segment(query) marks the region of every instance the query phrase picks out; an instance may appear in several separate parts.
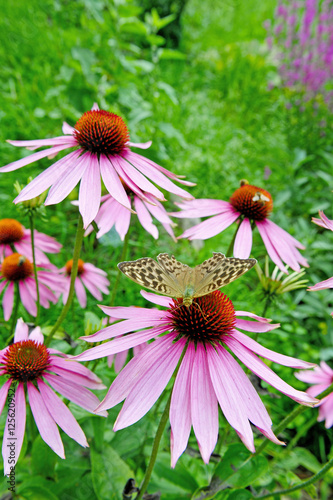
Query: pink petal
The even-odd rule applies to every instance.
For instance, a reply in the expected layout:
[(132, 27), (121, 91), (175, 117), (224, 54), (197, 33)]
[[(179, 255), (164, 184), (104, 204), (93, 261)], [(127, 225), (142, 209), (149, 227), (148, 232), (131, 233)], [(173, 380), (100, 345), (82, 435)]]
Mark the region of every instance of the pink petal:
[(2, 302), (4, 313), (4, 317), (5, 321), (8, 321), (11, 315), (13, 307), (14, 299), (14, 283), (10, 282), (7, 288), (4, 293)]
[(312, 406), (318, 402), (318, 401), (305, 393), (295, 389), (285, 382), (253, 353), (233, 338), (229, 338), (225, 343), (232, 351), (251, 371), (281, 392), (298, 402), (307, 406)]
[(21, 141), (13, 140), (15, 141), (8, 140), (9, 143), (14, 146), (25, 147), (29, 148), (31, 150), (36, 149), (43, 146), (62, 145), (67, 144), (68, 148), (69, 147), (76, 144), (74, 144), (75, 139), (71, 136), (58, 136), (60, 137), (48, 138), (50, 139), (32, 140)]
[(69, 154), (52, 165), (45, 170), (40, 174), (25, 187), (23, 189), (14, 201), (16, 203), (28, 200), (32, 198), (41, 194), (60, 178), (69, 167), (76, 161), (80, 154), (80, 149)]
[(333, 277), (332, 277), (328, 279), (320, 282), (308, 288), (308, 291), (315, 291), (322, 290), (326, 289), (333, 288)]
[(8, 391), (12, 383), (12, 379), (8, 379), (3, 385), (0, 390), (0, 415), (1, 415), (5, 404), (7, 400)]
[(212, 217), (185, 231), (181, 236), (181, 238), (198, 239), (202, 239), (204, 240), (212, 237), (218, 234), (224, 230), (237, 220), (240, 215), (236, 212), (228, 212)]
[(152, 142), (153, 141), (147, 141), (149, 142), (141, 143), (128, 142), (127, 145), (131, 147), (136, 147), (142, 149), (147, 149), (151, 146)]
[(82, 177), (89, 163), (89, 153), (85, 153), (78, 158), (79, 159), (73, 161), (72, 167), (67, 169), (63, 174), (52, 186), (45, 202), (45, 205), (49, 205), (56, 204), (64, 200), (70, 193), (78, 183)]
[[(84, 285), (94, 297), (98, 300), (102, 300), (102, 295), (100, 291), (95, 284), (90, 281), (85, 275), (81, 275), (80, 279)], [(105, 290), (104, 293), (108, 294), (108, 290), (106, 288), (106, 292)]]
[(152, 217), (143, 203), (136, 195), (134, 198), (134, 204), (137, 215), (140, 222), (144, 229), (148, 232), (156, 239), (158, 239), (158, 230), (156, 226), (152, 223)]
[(246, 410), (244, 406), (243, 401), (239, 399), (238, 394), (233, 378), (226, 368), (226, 362), (225, 349), (219, 346), (216, 351), (212, 346), (207, 345), (207, 354), (209, 370), (212, 382), (215, 392), (223, 413), (230, 424), (236, 431), (245, 445), (251, 452), (255, 451), (252, 431), (246, 414)]
[(80, 279), (80, 278), (77, 277), (75, 280), (75, 289), (76, 295), (80, 304), (82, 308), (85, 308), (87, 303), (86, 291)]
[(288, 274), (288, 272), (286, 268), (283, 264), (275, 248), (270, 240), (269, 236), (267, 235), (266, 228), (262, 221), (256, 221), (256, 225), (258, 229), (266, 248), (267, 252), (271, 259), (279, 268), (281, 270), (285, 273)]
[[(15, 430), (9, 427), (9, 421), (11, 420), (8, 414), (3, 437), (2, 453), (4, 462), (4, 474), (9, 475), (11, 471), (11, 467), (15, 466), (19, 458), (24, 438), (26, 418), (26, 404), (24, 390), (24, 385), (20, 381), (15, 392)], [(15, 463), (9, 463), (10, 454), (11, 450), (15, 452)]]
[(20, 296), (22, 303), (25, 308), (31, 315), (36, 316), (37, 314), (37, 307), (34, 296), (33, 295), (31, 289), (28, 288), (26, 282), (22, 280), (20, 281), (19, 282), (19, 286)]
[(62, 132), (65, 134), (69, 134), (73, 135), (75, 129), (66, 122), (63, 122), (62, 128)]
[[(165, 311), (159, 311), (155, 309), (148, 309), (146, 308), (133, 306), (127, 307), (117, 306), (119, 307), (111, 306), (113, 307), (99, 305), (100, 309), (106, 314), (115, 318), (120, 319), (134, 319), (139, 318), (144, 320), (149, 317), (156, 320), (161, 319), (165, 316)], [(162, 299), (162, 297), (154, 294), (150, 294), (142, 291), (142, 295), (145, 297), (144, 293), (157, 297)]]
[(272, 221), (268, 219), (267, 218), (264, 222), (265, 226), (271, 230), (269, 231), (273, 231), (289, 244), (290, 246), (294, 246), (297, 248), (304, 250), (305, 246), (303, 245), (296, 239), (286, 231)]
[(65, 433), (77, 442), (84, 447), (88, 446), (84, 433), (74, 417), (68, 408), (60, 399), (42, 380), (38, 380), (38, 387), (44, 403), (52, 418)]
[(239, 226), (235, 240), (234, 247), (233, 252), (234, 250), (234, 256), (240, 258), (247, 259), (250, 255), (252, 247), (252, 231), (251, 224), (249, 219), (245, 218)]
[(40, 344), (43, 344), (44, 338), (40, 327), (35, 327), (31, 332), (29, 335), (29, 340), (32, 340)]
[(91, 154), (87, 161), (87, 166), (81, 179), (79, 195), (79, 209), (83, 219), (85, 229), (95, 218), (99, 210), (101, 197), (101, 182), (98, 159), (96, 154)]
[(136, 422), (142, 418), (149, 410), (157, 400), (165, 388), (175, 370), (181, 354), (185, 345), (185, 339), (181, 339), (173, 345), (160, 356), (158, 360), (151, 364), (144, 374), (135, 385), (130, 393), (127, 397), (114, 425), (114, 430), (119, 430)]
[(207, 359), (207, 355), (204, 347), (198, 343), (193, 362), (191, 384), (191, 407), (192, 423), (195, 434), (198, 441), (200, 452), (205, 463), (209, 462), (210, 456), (214, 449), (217, 441), (219, 424), (218, 423), (218, 407), (216, 395), (210, 377)]
[[(155, 322), (154, 320), (156, 316), (156, 310), (153, 314), (145, 317), (141, 313), (137, 313), (141, 316), (136, 318), (126, 320), (115, 324), (105, 328), (99, 331), (92, 335), (86, 336), (80, 338), (89, 342), (93, 342), (105, 340), (110, 339), (110, 338), (132, 332), (140, 329), (149, 327), (154, 326)], [(116, 310), (112, 314), (116, 313)], [(105, 307), (102, 308), (105, 310)]]
[(171, 212), (171, 215), (178, 218), (189, 218), (204, 217), (211, 216), (223, 213), (228, 211), (232, 211), (232, 208), (229, 202), (221, 201), (223, 200), (207, 199), (196, 199), (194, 200), (186, 201), (179, 203), (174, 203), (182, 210), (179, 212)]
[(124, 239), (128, 231), (130, 223), (131, 216), (131, 212), (127, 209), (126, 212), (122, 211), (122, 217), (117, 217), (115, 224), (115, 228), (119, 235), (122, 241), (124, 241)]
[(110, 342), (94, 347), (74, 357), (76, 359), (80, 361), (84, 361), (96, 359), (114, 354), (121, 351), (126, 350), (154, 338), (161, 333), (165, 332), (166, 328), (152, 329), (151, 328), (148, 330), (143, 330), (139, 332), (133, 333), (124, 337), (114, 339)]
[(291, 367), (296, 368), (311, 368), (317, 365), (313, 363), (307, 362), (299, 359), (277, 353), (264, 347), (257, 342), (246, 335), (234, 329), (232, 337), (227, 338), (229, 342), (229, 338), (236, 339), (236, 341), (241, 343), (242, 345), (259, 355), (265, 358), (282, 365)]
[[(45, 373), (44, 377), (50, 384), (55, 390), (74, 403), (92, 413), (96, 407), (99, 403), (98, 398), (90, 391), (84, 387), (75, 383), (70, 380), (70, 376), (66, 378), (56, 375)], [(101, 416), (107, 416), (107, 412), (101, 412)]]
[[(168, 179), (165, 175), (158, 170), (151, 168), (151, 165), (147, 162), (145, 158), (135, 153), (131, 152), (125, 155), (125, 158), (130, 162), (143, 174), (150, 179), (155, 183), (160, 186), (164, 189), (178, 196), (191, 199), (191, 195)], [(146, 191), (151, 192), (150, 190), (144, 189)]]
[(25, 340), (28, 340), (29, 329), (27, 324), (25, 323), (24, 322), (22, 318), (19, 318), (16, 325), (14, 337), (14, 343)]
[(124, 366), (125, 365), (128, 354), (128, 350), (126, 350), (116, 354), (116, 356), (114, 364), (115, 372), (117, 373), (121, 372), (120, 371)]
[(45, 150), (35, 153), (19, 160), (11, 163), (5, 166), (0, 168), (0, 172), (8, 172), (16, 170), (34, 162), (45, 157), (53, 155), (71, 146), (68, 144), (58, 146)]
[(261, 322), (265, 322), (265, 323), (273, 321), (270, 319), (264, 318), (249, 312), (245, 311), (235, 311), (235, 315), (238, 316), (247, 316), (257, 320)]
[(38, 429), (42, 438), (58, 456), (64, 459), (65, 457), (63, 445), (56, 423), (50, 414), (46, 406), (40, 393), (30, 381), (27, 384), (30, 406)]
[(141, 290), (140, 293), (144, 298), (154, 304), (163, 306), (164, 307), (170, 307), (170, 304), (172, 304), (172, 298), (163, 296), (160, 296), (153, 293), (148, 292), (144, 290)]
[(79, 376), (80, 378), (79, 384), (90, 388), (99, 390), (105, 388), (100, 379), (93, 372), (83, 365), (79, 363), (72, 360), (72, 358), (64, 358), (57, 356), (51, 356), (51, 366), (61, 368), (62, 370), (66, 370), (67, 373), (62, 375), (64, 379), (67, 377), (72, 380), (73, 375)]
[(104, 399), (96, 409), (95, 412), (99, 412), (102, 410), (108, 409), (116, 405), (125, 399), (130, 393), (138, 380), (142, 379), (145, 373), (150, 366), (161, 357), (164, 353), (172, 348), (174, 337), (173, 335), (167, 335), (149, 344), (148, 347), (137, 356), (133, 358), (129, 362), (118, 375), (111, 385), (107, 394)]
[(191, 381), (193, 361), (195, 356), (195, 349), (193, 343), (189, 343), (188, 347), (179, 369), (173, 388), (169, 415), (171, 427), (171, 467), (174, 468), (179, 458), (186, 448), (190, 434), (191, 426)]
[(249, 321), (236, 318), (235, 327), (246, 331), (253, 332), (267, 332), (277, 328), (281, 325), (279, 324), (273, 324), (266, 322)]

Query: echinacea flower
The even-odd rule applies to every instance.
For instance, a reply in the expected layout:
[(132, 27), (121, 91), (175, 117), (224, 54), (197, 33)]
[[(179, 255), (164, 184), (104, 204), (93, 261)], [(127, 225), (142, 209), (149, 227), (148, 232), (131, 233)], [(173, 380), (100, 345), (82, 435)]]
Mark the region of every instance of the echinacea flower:
[[(306, 383), (314, 384), (312, 387), (308, 388), (306, 392), (311, 396), (315, 397), (316, 396), (327, 389), (333, 382), (333, 370), (323, 361), (321, 361), (320, 365), (309, 371), (303, 371), (295, 373), (296, 378)], [(319, 410), (318, 421), (322, 421), (325, 420), (325, 427), (328, 428), (332, 427), (333, 423), (333, 392), (320, 401)]]
[[(235, 311), (231, 300), (219, 291), (195, 299), (189, 307), (184, 307), (181, 299), (173, 299), (141, 291), (142, 295), (148, 300), (167, 309), (161, 310), (131, 307), (100, 307), (104, 312), (112, 317), (125, 320), (109, 326), (90, 336), (82, 338), (90, 342), (103, 341), (112, 337), (112, 341), (90, 349), (75, 357), (81, 361), (96, 359), (123, 351), (148, 341), (153, 340), (144, 350), (127, 364), (113, 382), (105, 398), (95, 412), (111, 408), (126, 399), (114, 426), (115, 431), (133, 424), (143, 417), (161, 395), (173, 374), (185, 349), (185, 353), (177, 373), (173, 389), (170, 410), (171, 436), (171, 464), (173, 468), (186, 447), (192, 425), (203, 460), (207, 464), (217, 442), (219, 425), (218, 420), (218, 404), (229, 422), (249, 450), (255, 451), (250, 422), (254, 424), (264, 435), (277, 444), (281, 444), (271, 429), (272, 422), (260, 398), (244, 372), (227, 348), (254, 373), (280, 391), (300, 403), (312, 406), (317, 401), (305, 393), (294, 389), (271, 370), (256, 354), (286, 366), (308, 368), (316, 365), (271, 351), (244, 334), (239, 329), (251, 332), (268, 332), (280, 325), (270, 325), (268, 320), (247, 312)], [(255, 321), (243, 320), (243, 316), (251, 318)]]
[[(156, 218), (162, 225), (170, 236), (176, 241), (172, 228), (175, 224), (171, 220), (162, 204), (153, 196), (148, 193), (145, 193), (146, 200), (141, 198), (125, 186), (128, 197), (129, 203), (134, 209), (142, 227), (156, 239), (158, 239), (159, 233), (158, 229), (153, 222), (152, 216)], [(131, 212), (110, 195), (102, 196), (102, 203), (95, 220), (99, 230), (96, 237), (99, 238), (109, 231), (114, 226), (121, 239), (124, 240), (130, 226)], [(85, 234), (89, 234), (93, 229), (91, 225), (87, 230)]]
[(252, 248), (252, 227), (257, 227), (270, 257), (275, 264), (284, 272), (288, 272), (282, 261), (295, 271), (300, 271), (300, 264), (308, 268), (308, 263), (298, 250), (305, 248), (301, 243), (280, 227), (270, 220), (268, 218), (273, 208), (273, 201), (269, 192), (261, 188), (248, 184), (244, 181), (231, 197), (229, 202), (213, 199), (197, 199), (176, 204), (181, 208), (181, 212), (176, 212), (169, 214), (181, 218), (190, 218), (214, 216), (186, 230), (180, 237), (184, 238), (205, 240), (218, 234), (238, 220), (239, 225), (234, 244), (233, 253), (235, 257), (248, 258)]
[[(0, 295), (5, 288), (2, 302), (5, 322), (9, 320), (13, 308), (15, 284), (18, 285), (20, 299), (27, 312), (34, 316), (37, 316), (37, 295), (32, 263), (28, 258), (18, 253), (13, 253), (6, 257), (0, 265)], [(56, 294), (62, 292), (64, 288), (64, 279), (53, 266), (49, 269), (47, 269), (48, 264), (44, 264), (44, 269), (37, 268), (37, 275), (39, 284), (40, 304), (45, 308), (50, 308), (50, 302), (55, 303), (58, 301)]]
[(104, 387), (99, 378), (84, 366), (74, 361), (68, 362), (65, 354), (46, 347), (43, 343), (43, 336), (40, 328), (36, 327), (28, 334), (29, 328), (20, 318), (15, 329), (14, 343), (0, 351), (0, 374), (10, 378), (2, 386), (0, 390), (0, 415), (8, 404), (8, 414), (3, 437), (2, 452), (4, 463), (4, 474), (8, 475), (17, 462), (21, 451), (25, 431), (26, 417), (26, 401), (25, 388), (27, 393), (31, 410), (41, 437), (52, 450), (61, 458), (65, 458), (63, 443), (57, 425), (61, 428), (65, 433), (84, 447), (88, 446), (84, 433), (69, 409), (54, 391), (92, 413), (99, 399), (88, 389), (103, 389)]
[[(13, 253), (12, 245), (17, 252), (27, 256), (32, 261), (31, 235), (31, 231), (25, 228), (20, 222), (15, 219), (6, 218), (0, 220), (0, 262), (9, 255)], [(58, 253), (63, 246), (53, 238), (43, 233), (34, 230), (34, 236), (35, 252), (36, 262), (40, 264), (45, 263), (49, 263), (49, 259), (44, 252), (51, 253)]]
[[(314, 218), (312, 218), (312, 221), (316, 224), (322, 227), (330, 230), (333, 231), (333, 220), (328, 219), (325, 215), (323, 211), (319, 211), (320, 219)], [(333, 277), (332, 277), (328, 279), (320, 282), (308, 288), (309, 291), (315, 291), (333, 288)], [(333, 312), (330, 314), (333, 315)]]
[[(107, 273), (91, 264), (79, 259), (78, 264), (78, 272), (75, 281), (75, 290), (79, 303), (83, 309), (85, 308), (87, 303), (87, 298), (85, 288), (86, 287), (93, 296), (98, 300), (102, 300), (102, 293), (108, 295), (109, 293), (108, 287), (110, 283), (106, 277)], [(63, 294), (63, 303), (65, 304), (67, 300), (70, 288), (71, 274), (73, 262), (73, 258), (66, 263), (66, 265), (59, 271), (63, 273), (65, 282)]]
[(65, 122), (63, 126), (63, 136), (48, 139), (23, 141), (9, 141), (12, 145), (26, 147), (32, 150), (45, 146), (51, 146), (51, 148), (38, 152), (0, 168), (0, 172), (10, 172), (25, 166), (45, 157), (54, 157), (61, 151), (70, 148), (77, 148), (55, 163), (39, 175), (23, 189), (13, 202), (17, 203), (28, 200), (40, 194), (52, 185), (44, 205), (56, 204), (64, 200), (80, 180), (79, 203), (79, 210), (83, 218), (85, 229), (92, 222), (98, 213), (101, 197), (101, 178), (110, 195), (127, 209), (131, 210), (131, 206), (121, 180), (141, 199), (150, 202), (144, 193), (148, 193), (160, 200), (165, 200), (162, 193), (152, 182), (166, 190), (186, 199), (193, 199), (191, 195), (173, 183), (170, 179), (175, 180), (189, 186), (194, 184), (182, 180), (176, 175), (155, 163), (151, 160), (131, 151), (130, 146), (145, 149), (150, 146), (152, 142), (142, 143), (130, 143), (128, 130), (122, 118), (113, 113), (102, 110), (95, 103), (93, 108), (82, 115), (73, 128)]

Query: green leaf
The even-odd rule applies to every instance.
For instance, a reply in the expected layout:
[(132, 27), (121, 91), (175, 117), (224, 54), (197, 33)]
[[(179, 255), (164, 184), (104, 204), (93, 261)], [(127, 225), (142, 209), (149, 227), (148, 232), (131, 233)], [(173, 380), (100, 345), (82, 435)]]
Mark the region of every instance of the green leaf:
[(93, 444), (90, 449), (92, 472), (92, 479), (94, 490), (98, 499), (99, 500), (121, 500), (123, 488), (130, 477), (134, 477), (134, 473), (111, 446), (105, 446), (102, 453), (99, 453)]
[(129, 33), (131, 34), (144, 36), (148, 34), (147, 32), (147, 28), (144, 23), (138, 20), (127, 20), (125, 19), (120, 25), (120, 31), (124, 33)]
[(86, 336), (87, 336), (98, 331), (98, 330), (102, 329), (102, 319), (101, 319), (95, 314), (91, 312), (87, 311), (84, 314), (84, 332)]
[(159, 59), (172, 60), (185, 60), (187, 56), (183, 53), (179, 51), (170, 49), (159, 49), (158, 54)]
[(154, 472), (159, 478), (163, 478), (176, 485), (188, 491), (193, 491), (197, 489), (199, 485), (196, 480), (189, 472), (186, 468), (179, 466), (176, 467), (176, 469), (171, 469), (170, 465), (166, 466), (160, 462), (156, 462), (154, 469)]
[(59, 497), (54, 494), (52, 490), (54, 485), (53, 481), (48, 481), (41, 477), (35, 476), (37, 477), (25, 478), (23, 482), (17, 486), (16, 491), (19, 495), (20, 499), (35, 500), (45, 500), (46, 498), (50, 500), (59, 500)]
[(245, 487), (251, 484), (256, 478), (265, 473), (268, 467), (268, 463), (264, 456), (253, 456), (248, 462), (244, 463), (246, 459), (250, 457), (251, 453), (241, 444), (237, 443), (230, 446), (223, 457), (220, 464), (217, 467), (215, 473), (220, 479), (228, 484), (238, 487)]
[(249, 491), (245, 489), (238, 489), (240, 490), (235, 490), (231, 492), (227, 498), (229, 499), (227, 500), (247, 500), (253, 498), (253, 496), (250, 491)]
[(54, 469), (57, 462), (57, 456), (51, 449), (42, 439), (39, 435), (35, 440), (33, 444), (31, 456), (31, 461), (34, 473), (42, 476), (46, 478), (53, 477), (54, 475)]

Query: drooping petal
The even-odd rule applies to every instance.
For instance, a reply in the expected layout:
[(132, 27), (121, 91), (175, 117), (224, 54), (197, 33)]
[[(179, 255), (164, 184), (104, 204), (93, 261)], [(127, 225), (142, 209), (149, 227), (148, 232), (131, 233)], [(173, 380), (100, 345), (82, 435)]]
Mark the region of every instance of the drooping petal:
[[(166, 311), (160, 311), (154, 308), (149, 309), (141, 307), (131, 306), (116, 306), (118, 307), (112, 306), (113, 307), (99, 305), (100, 309), (106, 314), (115, 318), (120, 319), (140, 319), (145, 320), (149, 317), (153, 320), (163, 320), (166, 314)], [(151, 296), (163, 299), (166, 298), (155, 294), (142, 291), (142, 295), (146, 298), (151, 301), (146, 295), (151, 295)], [(110, 337), (114, 336), (112, 334)]]
[(308, 291), (315, 291), (322, 290), (326, 289), (333, 288), (333, 277), (332, 277), (328, 279), (320, 282), (308, 288)]
[(156, 239), (158, 239), (158, 235), (159, 235), (157, 227), (153, 224), (151, 215), (141, 200), (136, 196), (134, 198), (134, 204), (137, 215), (140, 222), (144, 229), (148, 232)]
[(146, 290), (141, 290), (140, 293), (144, 298), (154, 304), (163, 306), (164, 307), (169, 307), (172, 302), (172, 298), (164, 296), (160, 296), (150, 292), (144, 291)]
[(195, 352), (195, 348), (193, 343), (189, 343), (188, 347), (185, 354), (179, 369), (173, 388), (169, 415), (171, 427), (171, 467), (174, 468), (179, 458), (186, 448), (190, 434), (191, 426), (191, 385), (192, 369)]
[(65, 459), (64, 449), (57, 425), (49, 412), (40, 393), (30, 381), (27, 385), (30, 406), (33, 414), (33, 416), (39, 431), (42, 438), (55, 453), (62, 458)]
[(102, 178), (106, 188), (113, 198), (126, 208), (131, 209), (130, 203), (128, 197), (124, 188), (113, 166), (109, 160), (105, 155), (101, 154), (99, 159), (100, 165), (100, 170)]
[(10, 172), (19, 169), (40, 159), (44, 158), (48, 156), (54, 155), (61, 151), (71, 146), (69, 144), (61, 145), (60, 146), (52, 147), (49, 149), (38, 152), (16, 161), (9, 164), (5, 166), (0, 168), (0, 172)]
[(151, 364), (144, 374), (133, 387), (130, 393), (127, 397), (114, 425), (114, 430), (118, 430), (128, 426), (140, 420), (149, 410), (157, 400), (165, 388), (175, 370), (181, 354), (185, 345), (185, 339), (181, 339), (167, 349), (163, 353), (158, 360)]
[[(15, 392), (15, 422), (13, 426), (9, 411), (5, 427), (3, 439), (2, 452), (4, 463), (4, 474), (9, 475), (13, 466), (15, 466), (19, 458), (24, 438), (26, 418), (26, 404), (24, 390), (24, 385), (20, 381)], [(12, 456), (10, 451), (14, 451), (14, 463), (8, 459)]]
[(7, 399), (8, 391), (12, 383), (12, 379), (8, 379), (3, 385), (0, 390), (0, 415), (1, 415), (5, 404)]
[(10, 140), (6, 141), (14, 146), (21, 147), (25, 147), (31, 150), (38, 149), (39, 147), (46, 146), (62, 145), (67, 144), (68, 147), (74, 145), (74, 141), (75, 139), (71, 136), (60, 136), (52, 138), (47, 139), (29, 140), (24, 141)]
[(19, 288), (20, 296), (22, 303), (25, 308), (31, 315), (36, 316), (37, 314), (37, 307), (34, 296), (33, 295), (32, 290), (27, 287), (27, 283), (25, 281), (21, 280), (20, 282), (19, 280)]
[(246, 335), (236, 330), (233, 330), (232, 338), (239, 342), (244, 346), (259, 355), (265, 358), (282, 365), (291, 367), (296, 368), (311, 368), (317, 366), (313, 363), (307, 362), (302, 360), (281, 354), (271, 350), (264, 347), (260, 344)]
[(148, 141), (144, 143), (138, 143), (130, 142), (130, 141), (126, 144), (131, 147), (136, 147), (142, 149), (147, 149), (151, 146), (152, 142), (153, 141)]
[(4, 317), (5, 321), (8, 321), (11, 315), (13, 307), (14, 299), (14, 284), (12, 281), (8, 286), (4, 293), (2, 302), (4, 313)]
[(75, 289), (76, 295), (78, 299), (79, 303), (82, 308), (85, 308), (87, 303), (87, 298), (85, 289), (80, 279), (80, 278), (77, 277), (75, 280)]
[(54, 204), (59, 203), (65, 199), (75, 187), (78, 183), (82, 177), (89, 163), (89, 153), (85, 153), (78, 158), (78, 159), (74, 161), (70, 169), (67, 169), (63, 174), (52, 186), (45, 201), (45, 205), (50, 205)]
[[(144, 328), (150, 327), (155, 325), (155, 314), (145, 317), (141, 314), (140, 317), (130, 319), (114, 324), (99, 331), (92, 335), (79, 337), (89, 342), (95, 342), (109, 339), (123, 334), (128, 333)], [(105, 310), (105, 307), (102, 308)]]
[(261, 317), (253, 313), (248, 312), (244, 311), (235, 311), (235, 316), (247, 316), (259, 321), (267, 323), (267, 322), (271, 322), (272, 320), (267, 318)]
[(214, 449), (218, 438), (218, 409), (217, 398), (211, 380), (207, 360), (207, 355), (204, 347), (198, 343), (195, 355), (193, 361), (191, 384), (191, 408), (192, 424), (198, 443), (201, 455), (205, 463), (208, 463), (210, 456)]
[(246, 331), (253, 332), (267, 332), (277, 328), (281, 325), (279, 324), (274, 324), (266, 322), (253, 321), (249, 321), (236, 318), (235, 327)]
[[(98, 398), (89, 390), (84, 387), (75, 383), (68, 379), (65, 380), (63, 377), (55, 375), (48, 373), (44, 373), (44, 377), (56, 391), (63, 395), (63, 396), (76, 404), (81, 407), (92, 413), (99, 403)], [(107, 416), (107, 412), (101, 412), (101, 416)]]
[(171, 212), (170, 214), (175, 217), (180, 218), (191, 218), (204, 217), (216, 215), (228, 211), (232, 210), (230, 203), (221, 200), (211, 199), (193, 199), (195, 200), (185, 201), (180, 203), (176, 202), (174, 203), (182, 210), (179, 212)]
[(41, 380), (38, 380), (38, 387), (44, 403), (52, 418), (64, 432), (82, 446), (87, 448), (88, 444), (84, 433), (69, 409), (52, 390), (50, 387)]
[(243, 401), (239, 399), (233, 378), (225, 368), (225, 364), (224, 357), (225, 349), (218, 345), (216, 350), (211, 346), (207, 344), (207, 354), (209, 370), (213, 386), (219, 403), (223, 413), (230, 424), (236, 431), (245, 445), (251, 452), (255, 451), (252, 432), (244, 405)]
[(286, 268), (283, 264), (281, 260), (268, 235), (267, 234), (265, 226), (263, 225), (263, 221), (256, 221), (256, 225), (267, 250), (268, 254), (273, 262), (277, 265), (280, 270), (287, 274), (288, 274), (288, 272)]
[(232, 351), (251, 371), (281, 392), (298, 402), (307, 406), (314, 406), (318, 401), (307, 394), (294, 388), (285, 382), (251, 351), (244, 346), (235, 339), (230, 337), (225, 342), (226, 344)]
[(154, 338), (161, 333), (164, 333), (166, 329), (161, 327), (159, 328), (151, 328), (147, 330), (143, 330), (126, 336), (114, 339), (109, 342), (92, 348), (74, 357), (74, 359), (81, 361), (92, 360), (111, 355), (121, 351), (129, 349), (135, 346), (143, 343)]
[(183, 233), (179, 238), (200, 239), (204, 240), (214, 236), (218, 234), (224, 230), (237, 220), (239, 216), (239, 212), (231, 211), (218, 215), (214, 216), (190, 228)]
[(237, 234), (235, 240), (233, 252), (234, 253), (234, 257), (246, 259), (249, 258), (251, 252), (252, 246), (252, 231), (251, 224), (248, 218), (244, 218), (238, 229)]
[(99, 210), (101, 197), (101, 179), (98, 159), (96, 154), (89, 154), (87, 162), (87, 166), (80, 181), (79, 200), (79, 209), (83, 219), (84, 227), (86, 229), (90, 223), (94, 220)]
[(26, 186), (23, 189), (15, 199), (14, 203), (25, 201), (30, 199), (41, 194), (60, 178), (68, 168), (71, 168), (71, 165), (74, 164), (77, 159), (80, 155), (80, 149), (69, 154), (52, 165), (45, 170), (40, 174)]

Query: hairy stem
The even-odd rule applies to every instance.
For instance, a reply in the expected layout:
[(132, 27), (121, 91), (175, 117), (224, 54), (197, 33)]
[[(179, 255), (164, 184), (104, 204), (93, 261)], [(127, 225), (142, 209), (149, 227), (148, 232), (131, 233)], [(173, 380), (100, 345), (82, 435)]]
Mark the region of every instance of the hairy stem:
[(36, 326), (37, 326), (39, 322), (40, 310), (40, 295), (36, 264), (35, 253), (34, 232), (35, 232), (34, 221), (34, 215), (31, 213), (29, 218), (30, 220), (31, 243), (32, 252), (33, 264), (34, 277), (36, 286), (37, 302), (36, 301), (37, 309), (37, 313), (35, 321)]
[(78, 223), (75, 243), (73, 257), (73, 262), (72, 266), (71, 275), (70, 287), (68, 296), (67, 300), (59, 317), (57, 321), (53, 327), (48, 337), (45, 342), (45, 345), (48, 346), (58, 328), (66, 316), (70, 307), (74, 296), (75, 284), (75, 280), (77, 276), (78, 264), (82, 243), (84, 233), (83, 222), (81, 214), (79, 214), (79, 218)]

